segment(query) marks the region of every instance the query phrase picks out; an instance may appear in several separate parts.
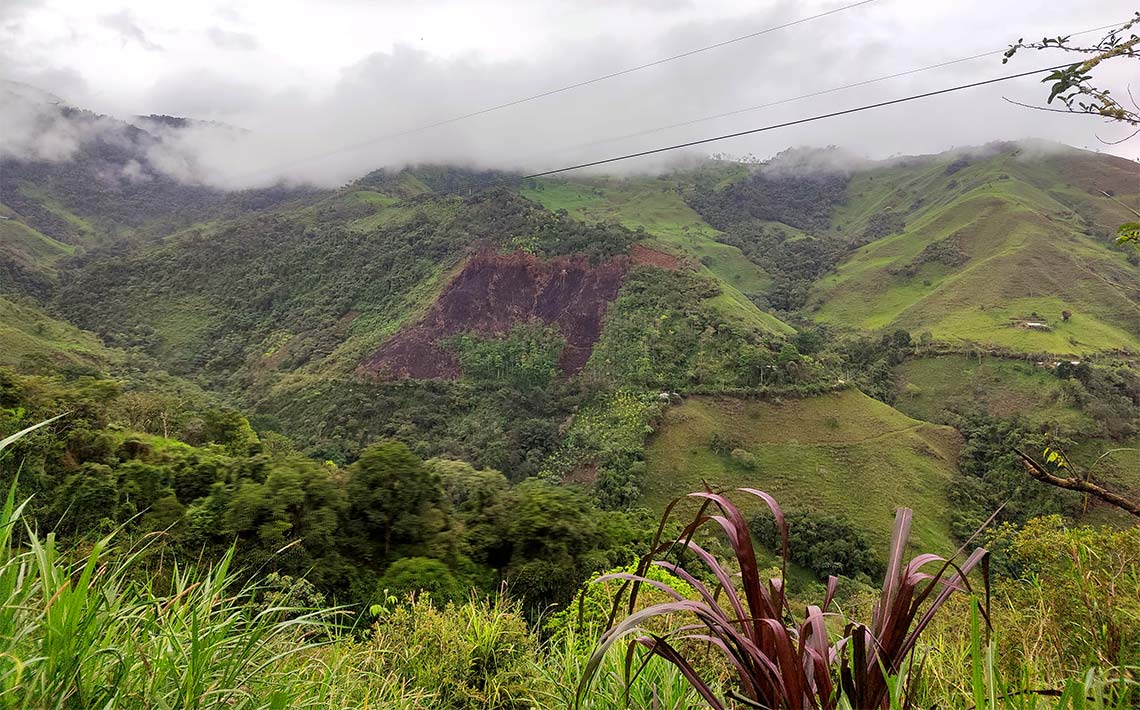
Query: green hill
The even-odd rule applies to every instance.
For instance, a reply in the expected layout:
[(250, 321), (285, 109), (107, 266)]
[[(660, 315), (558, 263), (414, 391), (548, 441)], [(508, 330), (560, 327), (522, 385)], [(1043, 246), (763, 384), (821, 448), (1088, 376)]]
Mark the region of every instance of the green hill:
[[(1071, 378), (1059, 378), (1052, 369), (1027, 361), (949, 355), (904, 361), (895, 368), (897, 387), (895, 406), (907, 415), (928, 421), (954, 425), (962, 416), (971, 419), (980, 415), (996, 419), (1016, 418), (1027, 431), (1042, 433), (1055, 440), (1075, 464), (1099, 482), (1126, 495), (1140, 495), (1140, 412), (1134, 399), (1140, 395), (1140, 380), (1121, 364), (1085, 365)], [(1128, 515), (1092, 501), (1093, 507), (1079, 516), (1085, 521), (1129, 525)]]
[[(790, 329), (694, 260), (692, 269), (663, 249), (682, 253), (653, 235), (604, 220), (582, 221), (509, 191), (493, 190), (462, 198), (452, 193), (485, 182), (483, 174), (437, 168), (417, 168), (393, 173), (377, 172), (342, 190), (270, 211), (183, 229), (157, 241), (94, 248), (67, 263), (57, 298), (61, 311), (118, 347), (138, 348), (170, 371), (240, 398), (270, 426), (286, 432), (323, 457), (349, 460), (368, 442), (384, 436), (398, 436), (422, 454), (460, 457), (498, 468), (519, 467), (520, 476), (539, 469), (589, 379), (591, 397), (625, 385), (644, 389), (746, 386), (764, 359), (771, 363)], [(590, 361), (588, 376), (565, 379), (539, 393), (514, 388), (512, 367), (529, 367), (527, 357), (542, 363), (558, 338), (555, 360), (565, 374), (574, 374)], [(506, 359), (479, 380), (473, 358), (492, 357)], [(681, 201), (673, 201), (696, 228), (705, 229)], [(605, 357), (590, 359), (595, 343), (602, 343)], [(736, 265), (755, 275), (755, 269), (741, 256)], [(801, 382), (818, 374), (805, 366)]]
[(0, 366), (10, 366), (37, 371), (105, 372), (110, 364), (122, 362), (122, 354), (104, 346), (97, 336), (49, 316), (33, 305), (0, 297), (0, 345)]
[(690, 257), (700, 270), (716, 278), (721, 285), (722, 293), (715, 300), (716, 307), (727, 317), (750, 326), (785, 334), (795, 332), (791, 327), (756, 307), (752, 299), (764, 293), (771, 284), (771, 276), (741, 253), (739, 248), (716, 240), (719, 233), (705, 222), (684, 200), (681, 193), (688, 189), (691, 177), (683, 173), (677, 177), (609, 179), (601, 178), (538, 181), (521, 190), (521, 194), (553, 210), (563, 209), (576, 218), (589, 222), (614, 222), (631, 229), (644, 229), (651, 237), (654, 245), (672, 252)]
[(39, 232), (20, 221), (12, 211), (0, 203), (0, 293), (44, 296), (49, 292), (56, 272), (55, 267), (57, 261), (76, 252), (76, 247), (56, 240)]
[(974, 159), (946, 156), (857, 173), (848, 184), (846, 202), (834, 212), (833, 225), (846, 233), (863, 231), (877, 215), (894, 214), (905, 220), (904, 228), (861, 247), (816, 284), (807, 306), (813, 317), (836, 327), (923, 332), (950, 343), (997, 346), (1023, 352), (1083, 354), (1100, 350), (1140, 350), (1140, 266), (1134, 256), (1111, 244), (1113, 226), (1126, 219), (1126, 212), (1094, 190), (1114, 190), (1124, 202), (1135, 202), (1140, 190), (1136, 166), (1124, 160), (1072, 151), (1039, 159), (1020, 147), (1007, 147), (993, 155)]
[(947, 412), (981, 411), (993, 417), (1022, 416), (1031, 427), (1067, 432), (1094, 431), (1098, 428), (1093, 417), (1080, 409), (1072, 395), (1066, 392), (1064, 382), (1032, 362), (987, 358), (981, 359), (958, 355), (909, 360), (895, 368), (898, 385), (896, 407), (911, 416), (933, 422), (946, 422)]
[[(460, 458), (520, 479), (539, 474), (591, 485), (604, 504), (619, 508), (640, 499), (658, 507), (669, 496), (709, 483), (737, 484), (772, 470), (766, 484), (791, 506), (843, 514), (851, 484), (874, 493), (874, 504), (847, 514), (874, 536), (886, 534), (892, 507), (911, 505), (927, 520), (919, 540), (946, 550), (950, 536), (944, 490), (958, 463), (951, 414), (972, 405), (997, 418), (1021, 415), (1032, 429), (1077, 432), (1081, 442), (1123, 440), (1134, 433), (1109, 421), (1132, 404), (1125, 394), (1097, 413), (1099, 392), (1006, 362), (975, 367), (952, 358), (912, 362), (913, 348), (866, 332), (905, 329), (917, 340), (1055, 354), (1140, 350), (1136, 260), (1109, 240), (1122, 211), (1095, 189), (1113, 190), (1125, 203), (1137, 197), (1132, 164), (1077, 151), (1047, 153), (1004, 144), (956, 154), (872, 163), (847, 161), (834, 151), (791, 150), (764, 165), (713, 161), (654, 177), (546, 179), (502, 190), (503, 173), (435, 165), (376, 171), (337, 191), (185, 197), (172, 212), (135, 199), (127, 213), (80, 189), (87, 165), (26, 167), (16, 184), (23, 209), (5, 211), (0, 254), (38, 278), (53, 312), (162, 368), (244, 403), (259, 429), (285, 432), (306, 454), (347, 464), (372, 440), (398, 438), (420, 455)], [(54, 331), (31, 322), (10, 328), (15, 360), (41, 353), (82, 360), (83, 331)], [(81, 227), (88, 219), (101, 238), (60, 240), (34, 225)], [(897, 395), (901, 413), (858, 392), (819, 396), (841, 378), (887, 401)], [(645, 439), (661, 409), (665, 420), (648, 445)], [(678, 408), (664, 406), (674, 391), (690, 399)], [(708, 447), (714, 433), (733, 445)]]
[(66, 244), (87, 247), (133, 236), (163, 234), (211, 218), (227, 218), (319, 193), (311, 188), (274, 187), (231, 192), (205, 185), (200, 179), (180, 180), (152, 156), (162, 144), (164, 132), (152, 132), (120, 120), (58, 103), (6, 93), (0, 83), (0, 92), (8, 102), (33, 102), (23, 108), (41, 115), (40, 130), (65, 126), (71, 134), (82, 137), (68, 160), (19, 159), (6, 155), (0, 159), (0, 212), (17, 219), (40, 233)]
[(647, 480), (643, 502), (658, 510), (674, 497), (709, 485), (718, 488), (750, 486), (772, 493), (785, 509), (846, 516), (869, 535), (880, 550), (886, 550), (894, 509), (903, 506), (915, 508), (915, 542), (924, 549), (951, 550), (946, 490), (955, 474), (960, 438), (953, 429), (917, 421), (853, 389), (835, 394), (777, 402), (695, 396), (668, 411), (646, 451)]

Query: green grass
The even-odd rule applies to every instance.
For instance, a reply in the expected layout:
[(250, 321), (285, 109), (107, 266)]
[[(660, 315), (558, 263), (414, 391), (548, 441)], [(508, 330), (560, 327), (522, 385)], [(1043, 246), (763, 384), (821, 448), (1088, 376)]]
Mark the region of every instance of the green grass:
[[(914, 333), (928, 331), (937, 339), (955, 343), (999, 346), (1022, 352), (1081, 354), (1110, 350), (1140, 350), (1140, 307), (1135, 290), (1140, 273), (1105, 235), (1121, 215), (1065, 179), (1080, 179), (1092, 184), (1127, 185), (1117, 164), (1079, 156), (1045, 169), (1042, 162), (1001, 154), (948, 175), (945, 171), (949, 158), (913, 166), (882, 168), (854, 176), (848, 188), (849, 201), (835, 213), (834, 227), (857, 235), (873, 214), (889, 209), (906, 215), (906, 231), (877, 240), (859, 250), (815, 286), (808, 308), (816, 319), (839, 327), (873, 330), (907, 329)], [(959, 266), (918, 260), (928, 246), (952, 237), (967, 260)], [(1034, 313), (1047, 320), (1051, 330), (1039, 331), (1016, 326), (1015, 320)], [(1077, 178), (1071, 176), (1065, 166), (1077, 165)], [(1061, 311), (1071, 311), (1071, 320), (1062, 323)], [(1134, 171), (1131, 190), (1136, 192)]]
[(594, 179), (576, 181), (544, 180), (520, 193), (552, 210), (564, 209), (573, 217), (589, 222), (614, 222), (631, 229), (642, 228), (654, 238), (651, 244), (665, 251), (686, 255), (702, 271), (714, 277), (721, 284), (722, 294), (712, 302), (726, 318), (761, 330), (787, 334), (794, 333), (794, 329), (773, 316), (758, 309), (747, 296), (762, 294), (770, 286), (771, 278), (765, 271), (745, 257), (738, 248), (716, 241), (717, 232), (689, 207), (677, 192), (675, 181), (664, 178)]
[[(1140, 437), (1134, 436), (1121, 442), (1104, 437), (1102, 424), (1073, 404), (1066, 396), (1062, 382), (1050, 372), (1026, 361), (949, 355), (908, 361), (894, 368), (898, 383), (896, 407), (910, 416), (932, 422), (950, 423), (951, 413), (983, 413), (997, 418), (1020, 417), (1029, 430), (1042, 431), (1079, 442), (1067, 454), (1080, 470), (1090, 470), (1094, 480), (1127, 495), (1140, 496)], [(1135, 521), (1122, 511), (1091, 501), (1090, 507), (1080, 512), (1077, 519), (1086, 524), (1130, 525)]]
[(400, 202), (397, 198), (377, 192), (368, 190), (359, 190), (349, 194), (350, 198), (367, 204), (376, 205), (382, 207), (388, 207)]
[(44, 209), (68, 223), (72, 228), (80, 244), (91, 244), (98, 240), (100, 233), (98, 229), (89, 221), (65, 208), (47, 189), (27, 183), (21, 183), (19, 187), (20, 192), (25, 196), (34, 200)]
[[(0, 253), (5, 254), (19, 263), (37, 270), (50, 270), (55, 261), (63, 257), (73, 255), (76, 251), (76, 247), (58, 241), (10, 217), (7, 219), (0, 219)], [(7, 216), (11, 214), (7, 208), (0, 210), (0, 215)]]
[[(895, 507), (906, 506), (916, 509), (914, 540), (920, 548), (944, 552), (952, 550), (945, 491), (955, 473), (960, 438), (952, 429), (915, 420), (853, 389), (840, 393), (778, 403), (697, 396), (668, 411), (646, 452), (647, 468), (644, 503), (659, 511), (673, 497), (702, 488), (705, 482), (715, 487), (753, 486), (769, 492), (787, 509), (846, 516), (869, 536), (880, 552), (886, 550)], [(714, 452), (708, 444), (715, 433), (756, 456), (758, 464), (752, 471), (727, 455)]]
[(85, 368), (105, 370), (110, 364), (122, 360), (122, 353), (106, 348), (97, 336), (50, 317), (37, 307), (0, 297), (0, 312), (4, 313), (0, 320), (0, 365), (20, 367), (40, 363), (62, 368)]
[(412, 203), (394, 199), (379, 193), (367, 193), (369, 197), (361, 197), (362, 192), (357, 192), (350, 198), (349, 203), (364, 203), (374, 206), (377, 210), (372, 214), (347, 222), (348, 227), (357, 231), (370, 231), (406, 223), (417, 216), (426, 212), (443, 217), (455, 214), (458, 210), (457, 202)]
[(999, 418), (1021, 416), (1032, 429), (1046, 427), (1054, 431), (1082, 432), (1099, 430), (1099, 426), (1091, 417), (1065, 400), (1061, 381), (1049, 371), (1035, 366), (1032, 362), (988, 357), (981, 359), (958, 355), (909, 360), (894, 368), (899, 384), (896, 407), (910, 416), (932, 422), (947, 422), (947, 412), (980, 411)]

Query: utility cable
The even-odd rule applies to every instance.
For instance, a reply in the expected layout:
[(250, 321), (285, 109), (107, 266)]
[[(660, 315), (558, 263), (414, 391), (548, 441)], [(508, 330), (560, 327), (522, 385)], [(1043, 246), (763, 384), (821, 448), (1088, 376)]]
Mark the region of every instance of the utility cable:
[(418, 133), (569, 91), (633, 73), (748, 40), (869, 4), (878, 0), (860, 0), (840, 7), (733, 38), (609, 73), (574, 83), (476, 110), (420, 126), (387, 134), (295, 160), (275, 167), (269, 170), (260, 170), (250, 174), (255, 175), (303, 164), (378, 143)]
[[(581, 144), (551, 152), (543, 152), (542, 156), (556, 155), (652, 134), (760, 110), (776, 106), (847, 90), (971, 61), (982, 58), (1002, 54), (1007, 50), (1003, 48), (937, 63), (817, 91), (775, 101), (702, 117), (622, 135)], [(1073, 37), (1118, 27), (1121, 23), (1114, 23), (1067, 35)], [(540, 156), (531, 154), (531, 158)]]
[[(571, 165), (567, 166), (503, 179), (479, 186), (479, 190), (494, 188), (513, 182), (517, 182), (648, 156), (744, 136), (751, 135), (843, 116), (999, 83), (1064, 68), (1071, 64), (1062, 64), (954, 86), (813, 116), (685, 142)], [(437, 197), (468, 191), (468, 188), (431, 193)]]

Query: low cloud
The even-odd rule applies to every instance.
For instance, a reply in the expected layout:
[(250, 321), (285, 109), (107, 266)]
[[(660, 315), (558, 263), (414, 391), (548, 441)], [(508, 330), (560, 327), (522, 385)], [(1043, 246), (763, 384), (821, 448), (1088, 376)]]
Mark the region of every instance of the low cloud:
[(252, 34), (241, 32), (228, 31), (217, 27), (210, 27), (206, 33), (208, 38), (213, 45), (223, 50), (242, 51), (253, 51), (259, 48), (259, 42)]
[(161, 46), (149, 40), (145, 33), (128, 10), (123, 10), (119, 12), (100, 16), (99, 21), (104, 27), (118, 33), (124, 45), (130, 42), (134, 42), (145, 49), (152, 51), (163, 51)]
[[(520, 104), (520, 99), (807, 15), (800, 3), (782, 2), (760, 13), (683, 22), (633, 41), (622, 35), (558, 39), (539, 52), (497, 58), (461, 51), (445, 56), (405, 44), (369, 54), (330, 77), (291, 73), (289, 82), (260, 81), (258, 72), (279, 71), (254, 36), (209, 25), (195, 36), (210, 46), (244, 54), (234, 68), (178, 62), (134, 98), (123, 114), (167, 114), (217, 122), (179, 127), (145, 127), (162, 139), (148, 148), (150, 165), (184, 181), (228, 188), (260, 186), (281, 182), (336, 186), (380, 167), (397, 168), (408, 163), (441, 162), (536, 172), (800, 119), (1049, 64), (1055, 58), (1035, 53), (1003, 68), (997, 55), (867, 84), (867, 80), (1001, 47), (1008, 38), (1001, 27), (940, 44), (929, 42), (920, 24), (910, 29), (881, 5), (838, 15)], [(694, 147), (696, 153), (752, 154), (766, 160), (791, 146), (840, 146), (843, 150), (784, 155), (768, 169), (849, 170), (863, 161), (1034, 136), (1096, 148), (1095, 131), (1116, 138), (1098, 122), (1012, 106), (1003, 97), (1040, 104), (1046, 91), (1034, 76), (980, 89), (806, 123)], [(8, 155), (65, 155), (80, 137), (49, 129), (42, 135), (25, 132), (3, 137)], [(665, 153), (597, 168), (608, 173), (659, 170), (676, 162), (678, 153)], [(127, 12), (112, 16), (126, 42), (149, 41)], [(1092, 24), (1070, 17), (1051, 20), (1044, 33)], [(1115, 87), (1129, 77), (1105, 72)]]
[(3, 138), (0, 142), (0, 158), (27, 161), (44, 161), (53, 162), (70, 160), (84, 144), (102, 137), (113, 135), (120, 124), (112, 119), (91, 115), (67, 116), (58, 109), (63, 103), (58, 97), (37, 88), (5, 81), (0, 86), (0, 124), (3, 128)]
[(868, 158), (854, 154), (848, 150), (837, 146), (829, 146), (825, 148), (791, 148), (777, 154), (763, 165), (762, 172), (770, 177), (782, 177), (790, 175), (847, 175), (870, 166), (871, 162)]

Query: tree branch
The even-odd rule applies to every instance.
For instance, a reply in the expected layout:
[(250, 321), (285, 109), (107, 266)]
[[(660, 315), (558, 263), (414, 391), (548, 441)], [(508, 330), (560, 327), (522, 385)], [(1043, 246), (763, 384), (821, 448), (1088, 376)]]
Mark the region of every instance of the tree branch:
[[(1113, 195), (1101, 189), (1102, 194), (1115, 202), (1119, 204), (1130, 212), (1140, 218), (1140, 212), (1124, 203)], [(1105, 453), (1109, 453), (1120, 450), (1121, 449), (1115, 449)], [(1100, 458), (1096, 461), (1099, 462)]]
[(1099, 141), (1107, 145), (1117, 145), (1123, 143), (1139, 134), (1140, 134), (1140, 128), (1139, 128), (1127, 136), (1118, 140), (1110, 141), (1106, 140), (1102, 138), (1098, 135), (1096, 136)]
[(1059, 109), (1041, 106), (1037, 106), (1024, 103), (1005, 97), (1001, 97), (1007, 102), (1022, 107), (1040, 111), (1051, 112), (1074, 115), (1087, 115), (1102, 116), (1098, 113), (1089, 111), (1066, 109)]
[(1124, 115), (1117, 117), (1107, 115), (1101, 111), (1085, 109), (1059, 109), (1026, 104), (1006, 97), (1001, 97), (1007, 102), (1022, 107), (1040, 111), (1051, 112), (1074, 115), (1084, 115), (1101, 117), (1109, 121), (1116, 121), (1132, 125), (1140, 125), (1140, 117), (1134, 117), (1133, 112), (1124, 110)]
[(1135, 516), (1140, 517), (1140, 503), (1128, 499), (1091, 482), (1070, 478), (1062, 478), (1049, 473), (1044, 467), (1022, 451), (1014, 449), (1016, 454), (1021, 458), (1030, 476), (1040, 481), (1059, 488), (1076, 491), (1089, 494), (1111, 505), (1118, 507)]

